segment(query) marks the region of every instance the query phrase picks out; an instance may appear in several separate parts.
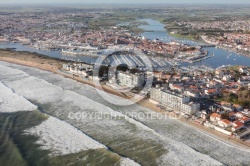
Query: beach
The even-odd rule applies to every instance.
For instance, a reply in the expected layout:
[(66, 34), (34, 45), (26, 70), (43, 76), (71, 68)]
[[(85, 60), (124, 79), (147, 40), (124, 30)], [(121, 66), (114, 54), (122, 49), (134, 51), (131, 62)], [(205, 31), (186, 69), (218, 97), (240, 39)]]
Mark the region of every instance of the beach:
[[(31, 67), (33, 67), (58, 74), (63, 76), (91, 86), (104, 91), (111, 94), (127, 99), (129, 99), (128, 97), (118, 91), (117, 91), (106, 85), (97, 85), (92, 82), (85, 80), (82, 79), (78, 77), (73, 77), (66, 74), (65, 74), (59, 70), (63, 63), (67, 63), (66, 61), (52, 58), (41, 55), (31, 53), (27, 52), (22, 53), (20, 57), (19, 53), (21, 52), (9, 51), (5, 51), (1, 50), (0, 55), (0, 61), (3, 61), (21, 65)], [(195, 123), (191, 121), (186, 121), (186, 119), (184, 118), (178, 118), (180, 121), (195, 128), (212, 135), (215, 137), (227, 142), (230, 142), (242, 147), (246, 148), (250, 148), (250, 145), (246, 144), (242, 144), (242, 141), (232, 139), (228, 139), (229, 137), (220, 133)], [(162, 114), (174, 117), (177, 116), (172, 113), (172, 115), (161, 109), (157, 107), (147, 99), (144, 99), (140, 101), (139, 100), (138, 104), (144, 107), (145, 107)], [(17, 54), (18, 52), (18, 56), (16, 56)]]
[[(100, 97), (102, 96), (97, 97), (93, 92), (96, 91), (93, 83), (74, 77), (74, 80), (78, 82), (77, 87), (83, 90), (77, 90), (77, 94), (67, 93), (67, 96), (72, 95), (72, 98), (67, 97), (63, 93), (65, 88), (72, 91), (70, 84), (63, 81), (63, 86), (61, 85), (62, 81), (58, 82), (61, 78), (59, 80), (59, 75), (67, 78), (67, 81), (72, 82), (73, 78), (58, 72), (58, 70), (61, 64), (67, 62), (59, 60), (52, 59), (28, 53), (18, 55), (19, 52), (1, 51), (0, 57), (0, 61), (10, 62), (12, 64), (18, 64), (26, 67), (11, 65), (6, 64), (7, 66), (16, 68), (16, 69), (28, 72), (29, 75), (33, 77), (37, 74), (37, 70), (32, 71), (29, 67), (33, 67), (57, 74), (52, 79), (52, 75), (46, 72), (38, 78), (44, 81), (49, 81), (49, 83), (63, 88), (58, 88), (54, 89), (51, 85), (42, 83), (42, 85), (38, 84), (31, 79), (26, 80), (21, 84), (14, 83), (16, 84), (5, 82), (11, 87), (17, 91), (17, 93), (21, 94), (30, 99), (39, 101), (46, 108), (51, 108), (45, 103), (49, 103), (52, 100), (58, 101), (60, 96), (62, 96), (65, 103), (73, 103), (72, 107), (65, 105), (65, 108), (72, 109), (84, 108), (91, 111), (93, 104), (103, 109), (95, 109), (95, 111), (103, 111), (117, 114), (117, 110), (115, 106), (111, 106)], [(213, 130), (205, 128), (190, 121), (186, 121), (185, 119), (161, 121), (158, 122), (154, 120), (150, 121), (146, 119), (137, 119), (130, 116), (123, 116), (132, 113), (140, 112), (144, 110), (149, 113), (166, 114), (166, 112), (158, 108), (147, 100), (143, 100), (137, 104), (144, 106), (140, 109), (136, 107), (120, 108), (118, 115), (126, 119), (131, 123), (148, 132), (153, 133), (154, 137), (149, 139), (159, 139), (165, 143), (163, 143), (170, 151), (181, 148), (178, 145), (180, 141), (192, 147), (196, 147), (200, 151), (201, 146), (195, 145), (195, 142), (201, 142), (197, 141), (184, 140), (175, 134), (179, 132), (184, 132), (187, 138), (192, 136), (191, 140), (200, 137), (199, 134), (211, 139), (205, 141), (208, 147), (207, 148), (212, 148), (213, 142), (219, 147), (228, 149), (235, 149), (241, 151), (245, 151), (249, 148), (240, 143), (228, 139), (228, 137), (214, 132)], [(101, 137), (106, 138), (110, 141), (110, 131), (107, 133), (101, 129), (107, 128), (105, 126), (113, 125), (117, 126), (118, 121), (111, 121), (95, 122), (105, 125), (98, 130), (105, 132), (98, 136), (96, 132), (88, 130), (92, 124), (89, 124), (85, 127), (81, 126), (82, 124), (74, 122), (74, 120), (65, 119), (64, 113), (59, 110), (58, 109), (57, 114), (50, 111), (46, 112), (54, 116), (58, 115), (59, 117), (72, 124), (78, 128), (86, 131), (97, 140), (101, 140)], [(40, 97), (30, 92), (26, 92), (25, 85), (32, 82), (33, 88), (31, 85), (30, 89), (40, 89), (37, 87), (47, 87), (51, 93), (46, 94), (47, 98), (43, 98), (42, 93)], [(107, 92), (116, 95), (118, 100), (122, 97), (125, 98), (122, 94), (106, 86), (102, 88)], [(179, 126), (181, 128), (173, 130), (170, 128), (168, 133), (162, 129), (171, 126), (175, 129), (175, 126)], [(171, 162), (175, 163), (180, 163), (184, 164), (187, 160), (179, 161), (177, 158)], [(71, 99), (79, 99), (86, 101), (89, 105), (85, 105), (80, 102)], [(182, 128), (190, 132), (190, 136), (186, 135)], [(166, 156), (159, 159), (166, 164)], [(114, 130), (121, 134), (119, 129), (123, 130), (123, 128), (114, 128)], [(183, 148), (186, 148), (187, 152), (191, 150), (182, 143)], [(84, 119), (83, 123), (91, 122), (89, 119)], [(212, 153), (211, 156), (216, 157), (215, 153), (209, 150), (209, 153)], [(93, 103), (93, 100), (97, 101), (103, 105), (98, 106), (97, 102)], [(122, 131), (129, 135), (131, 129), (127, 131)], [(184, 155), (183, 152), (178, 150), (180, 156)], [(186, 154), (190, 160), (191, 158), (191, 151), (190, 154)], [(92, 86), (91, 90), (85, 86), (87, 85)], [(58, 97), (52, 95), (56, 92), (58, 93)], [(166, 145), (166, 139), (171, 145)], [(103, 141), (106, 146), (108, 141)], [(172, 143), (176, 144), (174, 149)], [(38, 90), (36, 94), (41, 94)], [(92, 120), (93, 125), (96, 123)], [(177, 142), (173, 141), (177, 138)], [(174, 121), (174, 126), (171, 125)], [(198, 155), (197, 152), (193, 154)], [(10, 69), (6, 68), (6, 71)], [(56, 106), (52, 107), (56, 109)], [(249, 152), (243, 152), (247, 154)], [(168, 160), (170, 156), (167, 156)], [(117, 149), (119, 151), (118, 146)]]

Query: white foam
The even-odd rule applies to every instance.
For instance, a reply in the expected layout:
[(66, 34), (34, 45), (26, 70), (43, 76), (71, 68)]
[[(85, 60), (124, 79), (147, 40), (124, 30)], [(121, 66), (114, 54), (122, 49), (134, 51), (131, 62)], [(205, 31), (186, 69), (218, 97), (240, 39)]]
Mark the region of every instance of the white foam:
[[(16, 76), (14, 80), (9, 81), (6, 75), (4, 79), (9, 87), (13, 88), (18, 94), (23, 95), (29, 99), (36, 100), (41, 103), (53, 102), (53, 108), (49, 111), (53, 112), (55, 110), (60, 112), (64, 120), (69, 120), (64, 115), (71, 111), (80, 111), (105, 113), (123, 117), (121, 120), (93, 120), (86, 118), (84, 119), (83, 123), (77, 123), (77, 121), (70, 121), (70, 123), (83, 131), (91, 132), (94, 136), (98, 135), (98, 139), (102, 139), (100, 136), (104, 135), (106, 139), (112, 141), (113, 137), (128, 137), (132, 135), (134, 139), (144, 139), (153, 140), (164, 146), (169, 151), (158, 158), (159, 163), (175, 165), (222, 165), (218, 160), (231, 165), (236, 165), (241, 163), (248, 164), (250, 160), (248, 159), (249, 154), (231, 147), (229, 147), (215, 140), (213, 140), (205, 135), (171, 120), (143, 119), (133, 119), (122, 114), (127, 113), (137, 113), (142, 110), (146, 112), (153, 112), (145, 108), (138, 106), (121, 108), (107, 104), (98, 96), (93, 88), (62, 77), (51, 73), (39, 71), (36, 69), (18, 66), (19, 70), (12, 71), (12, 68), (6, 67), (0, 65), (0, 70), (4, 70), (4, 74), (10, 72), (14, 75), (19, 75), (21, 77)], [(32, 75), (28, 77), (22, 72), (25, 71)], [(64, 90), (66, 85), (69, 90)], [(0, 79), (2, 74), (0, 73)]]
[(125, 157), (121, 158), (120, 162), (120, 166), (139, 166), (141, 165), (132, 160), (128, 158), (123, 158)]
[(36, 106), (27, 100), (22, 96), (15, 94), (11, 89), (7, 87), (0, 81), (0, 112), (9, 112), (26, 111), (32, 111), (37, 109), (37, 106)]
[(77, 153), (84, 150), (106, 148), (105, 146), (91, 138), (79, 130), (75, 128), (69, 124), (65, 122), (53, 117), (49, 117), (48, 119), (41, 124), (25, 131), (26, 134), (31, 134), (39, 137), (39, 141), (37, 141), (37, 143), (42, 145), (41, 149), (50, 150), (52, 151), (52, 155), (63, 155), (73, 153)]

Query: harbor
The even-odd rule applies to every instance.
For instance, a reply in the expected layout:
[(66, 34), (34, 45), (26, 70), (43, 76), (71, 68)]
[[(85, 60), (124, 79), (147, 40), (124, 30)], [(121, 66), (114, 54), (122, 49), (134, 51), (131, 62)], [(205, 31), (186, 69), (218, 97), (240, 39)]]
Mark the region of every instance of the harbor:
[[(147, 31), (139, 35), (144, 36), (148, 39), (153, 39), (151, 40), (158, 38), (160, 41), (165, 42), (177, 42), (190, 45), (191, 46), (200, 46), (204, 48), (204, 49), (208, 51), (208, 57), (212, 55), (214, 52), (214, 56), (210, 58), (206, 58), (191, 64), (188, 62), (177, 62), (182, 66), (189, 67), (187, 66), (194, 65), (200, 65), (200, 63), (209, 67), (215, 68), (219, 67), (223, 65), (232, 65), (249, 66), (250, 62), (250, 57), (248, 57), (243, 54), (237, 53), (232, 51), (217, 47), (213, 47), (216, 45), (211, 44), (207, 44), (203, 42), (198, 42), (191, 40), (175, 37), (171, 36), (167, 31), (166, 33), (165, 25), (161, 23), (158, 21), (151, 19), (141, 19), (149, 24), (140, 26), (140, 28)], [(227, 57), (230, 55), (229, 59)]]

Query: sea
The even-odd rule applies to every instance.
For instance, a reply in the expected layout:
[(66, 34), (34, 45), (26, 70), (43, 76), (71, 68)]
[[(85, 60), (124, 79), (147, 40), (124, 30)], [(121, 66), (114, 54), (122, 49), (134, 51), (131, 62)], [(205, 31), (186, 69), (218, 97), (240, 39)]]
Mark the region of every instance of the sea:
[[(53, 73), (29, 67), (22, 66), (5, 62), (0, 62), (0, 69), (1, 93), (12, 93), (13, 97), (3, 97), (7, 95), (0, 95), (0, 107), (1, 135), (2, 149), (9, 146), (5, 152), (0, 154), (0, 162), (3, 160), (14, 161), (15, 155), (24, 160), (24, 163), (41, 163), (46, 157), (48, 152), (58, 149), (64, 149), (63, 153), (67, 153), (67, 147), (74, 152), (78, 147), (71, 147), (79, 144), (79, 148), (84, 144), (88, 144), (88, 148), (76, 153), (49, 158), (47, 165), (54, 165), (49, 162), (63, 164), (72, 165), (82, 161), (86, 165), (164, 165), (250, 165), (249, 150), (241, 148), (221, 139), (199, 130), (182, 122), (175, 118), (168, 117), (121, 98), (102, 92), (92, 87)], [(65, 126), (58, 122), (53, 124), (39, 126), (46, 119), (40, 118), (46, 115), (55, 118), (73, 127), (67, 127), (67, 130), (59, 126)], [(18, 105), (24, 106), (31, 103), (37, 107), (37, 110), (25, 112), (25, 107), (17, 112), (4, 113), (5, 110), (15, 110), (19, 108)], [(89, 139), (72, 139), (77, 136), (69, 133), (82, 132)], [(24, 133), (27, 129), (33, 133), (37, 133), (34, 138)], [(97, 143), (101, 145), (106, 148), (95, 149)], [(124, 105), (116, 105), (117, 102), (124, 103)], [(84, 142), (91, 139), (93, 143)], [(37, 149), (45, 150), (49, 151), (37, 151)], [(35, 108), (29, 106), (27, 109)]]

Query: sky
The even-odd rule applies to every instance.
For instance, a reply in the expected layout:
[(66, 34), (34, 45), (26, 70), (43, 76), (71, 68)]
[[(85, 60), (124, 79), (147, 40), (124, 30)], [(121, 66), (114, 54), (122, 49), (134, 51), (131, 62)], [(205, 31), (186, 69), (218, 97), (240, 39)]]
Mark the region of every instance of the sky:
[(250, 0), (155, 0), (151, 1), (147, 0), (0, 0), (0, 4), (3, 3), (24, 4), (22, 3), (138, 3), (146, 3), (144, 4), (152, 3), (156, 4), (157, 3), (200, 3), (213, 3), (224, 4), (233, 3), (242, 4), (246, 3), (250, 4)]

